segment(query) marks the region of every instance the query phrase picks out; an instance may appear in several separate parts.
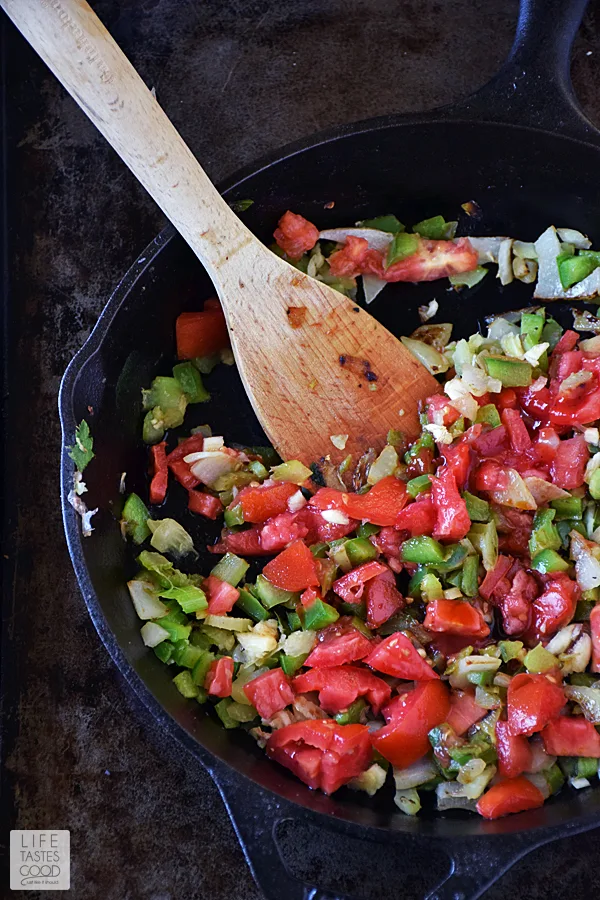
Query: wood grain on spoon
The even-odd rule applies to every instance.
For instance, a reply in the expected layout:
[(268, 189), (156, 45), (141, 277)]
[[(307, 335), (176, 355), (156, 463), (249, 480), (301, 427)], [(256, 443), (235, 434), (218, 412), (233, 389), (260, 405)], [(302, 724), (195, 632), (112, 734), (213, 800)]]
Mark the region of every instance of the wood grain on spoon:
[[(270, 440), (284, 458), (298, 458), (307, 463), (328, 453), (334, 461), (383, 444), (388, 428), (401, 429), (413, 437), (419, 430), (417, 403), (440, 388), (438, 383), (392, 334), (345, 296), (302, 273), (270, 252), (230, 210), (153, 96), (90, 7), (82, 0), (0, 0), (1, 6), (177, 228), (203, 264), (214, 283), (224, 310), (238, 367), (253, 407)], [(344, 450), (334, 448), (330, 436), (349, 435)]]

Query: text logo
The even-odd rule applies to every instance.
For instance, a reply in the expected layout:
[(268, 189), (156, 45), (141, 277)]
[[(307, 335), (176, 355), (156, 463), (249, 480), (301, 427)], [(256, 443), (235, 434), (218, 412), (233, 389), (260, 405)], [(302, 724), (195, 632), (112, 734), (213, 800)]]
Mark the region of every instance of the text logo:
[(70, 832), (66, 830), (11, 830), (10, 835), (10, 890), (70, 890)]

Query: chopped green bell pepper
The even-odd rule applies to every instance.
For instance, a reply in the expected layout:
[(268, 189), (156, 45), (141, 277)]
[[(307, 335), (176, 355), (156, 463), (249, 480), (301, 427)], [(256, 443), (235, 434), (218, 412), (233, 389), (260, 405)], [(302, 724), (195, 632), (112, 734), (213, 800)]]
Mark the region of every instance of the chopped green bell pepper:
[(432, 572), (428, 572), (420, 582), (420, 588), (423, 601), (427, 603), (436, 600), (442, 599), (444, 595), (442, 585), (438, 578)]
[(405, 232), (397, 232), (389, 245), (386, 262), (386, 267), (390, 267), (395, 263), (403, 260), (412, 255), (417, 251), (419, 244), (419, 234), (409, 234)]
[(440, 543), (431, 537), (423, 535), (417, 537), (411, 538), (402, 544), (402, 557), (403, 561), (426, 565), (436, 565), (445, 561), (445, 549)]
[(357, 529), (357, 536), (363, 538), (367, 538), (371, 536), (380, 532), (381, 528), (371, 523), (363, 522)]
[(558, 764), (564, 774), (567, 778), (588, 778), (593, 777), (598, 774), (598, 759), (586, 757), (565, 757), (558, 758)]
[(360, 720), (360, 715), (362, 711), (366, 706), (365, 700), (361, 697), (359, 697), (344, 710), (336, 714), (334, 718), (339, 725), (357, 724)]
[(300, 596), (299, 592), (293, 592), (282, 589), (274, 585), (263, 575), (259, 575), (256, 580), (254, 592), (266, 608), (269, 609), (277, 605), (284, 603), (292, 604), (298, 602)]
[(498, 557), (498, 536), (495, 522), (491, 521), (487, 523), (473, 523), (471, 528), (467, 536), (482, 558), (483, 564), (487, 572), (493, 569), (496, 564)]
[(523, 337), (529, 338), (532, 346), (540, 342), (542, 338), (542, 334), (545, 323), (545, 315), (534, 313), (523, 313), (521, 317), (520, 330)]
[(224, 515), (224, 521), (226, 526), (231, 527), (239, 526), (244, 524), (243, 509), (241, 504), (239, 502), (232, 507), (225, 510)]
[(236, 587), (245, 575), (249, 567), (249, 563), (232, 553), (228, 551), (212, 570), (210, 574), (231, 585)]
[(390, 214), (364, 220), (359, 223), (360, 226), (366, 228), (372, 228), (394, 234), (405, 231), (405, 225), (400, 222), (395, 215)]
[(561, 789), (564, 784), (565, 778), (558, 764), (554, 763), (550, 768), (543, 771), (544, 777), (548, 785), (551, 795), (555, 794)]
[(431, 491), (432, 485), (431, 481), (428, 475), (421, 475), (408, 481), (406, 485), (408, 493), (411, 497), (416, 498), (421, 493)]
[(421, 221), (413, 226), (413, 231), (425, 239), (436, 240), (441, 240), (450, 239), (449, 226), (453, 226), (454, 231), (456, 227), (456, 222), (447, 223), (443, 216), (439, 215)]
[(187, 405), (187, 400), (181, 387), (175, 378), (163, 376), (157, 376), (153, 381), (149, 390), (142, 390), (143, 406), (145, 410), (154, 410), (158, 407), (161, 411), (164, 428), (176, 427), (182, 424)]
[(280, 664), (283, 671), (287, 676), (292, 676), (301, 668), (309, 654), (302, 654), (295, 656), (286, 655), (285, 653), (280, 653)]
[(599, 261), (592, 257), (582, 255), (560, 254), (557, 258), (557, 263), (561, 284), (565, 290), (578, 283), (585, 278), (600, 265)]
[(532, 559), (543, 550), (547, 549), (556, 550), (560, 549), (562, 542), (559, 534), (553, 523), (556, 513), (555, 509), (538, 509), (535, 514), (533, 522), (533, 528), (531, 536), (529, 540), (529, 549)]
[(150, 517), (149, 511), (139, 496), (132, 492), (127, 499), (123, 509), (121, 522), (125, 531), (132, 539), (137, 544), (141, 544), (151, 533), (149, 528), (147, 522)]
[(464, 595), (468, 597), (475, 597), (478, 593), (478, 584), (479, 562), (478, 556), (470, 555), (465, 560), (462, 569), (460, 587)]
[(194, 665), (192, 671), (192, 679), (194, 683), (199, 686), (203, 686), (209, 669), (216, 657), (213, 653), (207, 650), (203, 650)]
[(491, 513), (491, 508), (488, 502), (474, 495), (466, 490), (462, 495), (466, 505), (468, 514), (472, 522), (477, 522), (486, 523), (490, 521)]
[(179, 692), (186, 698), (191, 699), (197, 697), (199, 690), (197, 685), (193, 682), (192, 677), (189, 671), (184, 670), (172, 679)]
[(239, 721), (233, 718), (228, 712), (229, 708), (234, 702), (228, 697), (222, 699), (216, 704), (214, 708), (222, 723), (226, 729), (230, 729), (238, 727)]
[(516, 641), (504, 640), (498, 642), (498, 647), (500, 651), (502, 659), (504, 663), (509, 662), (510, 660), (519, 658), (524, 646), (521, 641)]
[(545, 672), (554, 668), (558, 667), (559, 663), (556, 657), (542, 646), (541, 642), (526, 654), (523, 663), (528, 672), (538, 674)]
[(304, 630), (318, 630), (334, 623), (339, 617), (339, 613), (329, 604), (317, 597), (309, 607), (304, 609)]
[(266, 610), (255, 596), (249, 591), (239, 587), (239, 596), (236, 602), (236, 606), (255, 621), (265, 621), (270, 618), (270, 613)]
[(565, 560), (553, 549), (547, 548), (536, 554), (532, 559), (531, 568), (543, 574), (555, 572), (566, 571), (570, 568), (570, 564)]
[(499, 356), (483, 357), (483, 362), (489, 376), (500, 380), (504, 387), (526, 387), (530, 385), (532, 380), (532, 368), (531, 364), (525, 361)]
[(582, 498), (574, 496), (555, 499), (550, 502), (550, 507), (556, 511), (555, 520), (557, 522), (569, 519), (581, 520), (583, 513)]
[(349, 560), (353, 568), (371, 560), (375, 559), (377, 555), (377, 551), (375, 547), (368, 539), (357, 537), (347, 541), (345, 544), (345, 550)]
[(404, 462), (409, 465), (419, 454), (424, 449), (435, 450), (435, 443), (433, 437), (430, 432), (424, 431), (416, 441), (411, 446), (404, 456)]
[(168, 641), (164, 641), (153, 648), (155, 654), (161, 662), (168, 664), (171, 660), (174, 650), (174, 645)]
[(495, 428), (501, 425), (501, 418), (496, 406), (492, 403), (479, 407), (475, 420), (476, 423), (487, 424)]
[(189, 403), (195, 403), (210, 401), (210, 395), (204, 386), (201, 375), (197, 368), (190, 362), (186, 362), (175, 365), (173, 369), (173, 374)]
[(589, 482), (588, 487), (589, 492), (593, 499), (600, 500), (600, 470), (598, 469), (593, 472)]

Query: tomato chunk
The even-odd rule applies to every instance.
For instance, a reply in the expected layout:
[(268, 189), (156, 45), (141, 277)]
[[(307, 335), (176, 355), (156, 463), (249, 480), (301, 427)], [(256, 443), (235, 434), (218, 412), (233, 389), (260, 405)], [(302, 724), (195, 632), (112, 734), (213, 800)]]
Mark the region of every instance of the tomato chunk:
[(531, 749), (527, 738), (522, 735), (512, 735), (509, 728), (509, 722), (499, 720), (496, 724), (496, 748), (499, 762), (498, 767), (500, 775), (508, 778), (517, 777), (531, 768), (533, 758)]
[[(556, 451), (556, 455), (551, 467), (552, 482), (559, 487), (569, 491), (583, 485), (585, 470), (589, 457), (589, 449), (582, 434), (569, 439), (561, 440)], [(600, 390), (597, 394), (600, 398)]]
[(592, 610), (590, 616), (590, 623), (592, 646), (592, 660), (591, 671), (596, 673), (600, 672), (600, 605), (596, 605)]
[(354, 666), (345, 665), (325, 668), (315, 668), (294, 678), (293, 685), (296, 693), (306, 693), (312, 691), (319, 691), (319, 704), (328, 712), (335, 714), (345, 709), (360, 696), (365, 696), (376, 714), (389, 699), (391, 694), (391, 689), (387, 683), (367, 670)]
[(270, 719), (273, 715), (293, 702), (295, 695), (289, 679), (285, 674), (282, 669), (278, 667), (266, 672), (244, 685), (243, 689), (246, 696), (263, 719)]
[(377, 628), (390, 619), (393, 614), (405, 606), (404, 598), (397, 588), (394, 574), (390, 569), (370, 579), (366, 584), (364, 596), (366, 600), (367, 616), (367, 625), (371, 628)]
[(191, 512), (202, 515), (210, 519), (215, 520), (223, 511), (223, 506), (219, 498), (207, 493), (200, 491), (190, 490), (188, 494), (188, 508)]
[(382, 278), (384, 269), (384, 258), (382, 252), (370, 248), (366, 239), (348, 235), (343, 247), (331, 254), (328, 260), (331, 274), (335, 276), (354, 277), (360, 274), (372, 274)]
[(363, 595), (366, 583), (371, 579), (389, 570), (382, 563), (372, 560), (357, 567), (341, 577), (334, 582), (333, 587), (334, 592), (344, 600), (349, 603), (359, 603)]
[(222, 657), (212, 661), (205, 678), (204, 686), (209, 694), (223, 698), (231, 695), (234, 666), (232, 657)]
[(321, 789), (325, 794), (330, 794), (368, 768), (372, 758), (368, 729), (363, 725), (355, 724), (342, 726), (331, 720), (309, 720), (282, 727), (271, 734), (266, 747), (267, 755), (289, 769), (312, 789)]
[(484, 817), (488, 819), (495, 819), (510, 814), (537, 808), (543, 805), (544, 797), (539, 789), (523, 776), (508, 778), (494, 785), (480, 799), (477, 804), (477, 811)]
[(456, 274), (471, 271), (477, 267), (479, 257), (467, 238), (461, 238), (456, 241), (438, 240), (429, 240), (421, 238), (416, 252), (386, 269), (382, 277), (387, 281), (394, 282), (418, 282), (434, 280)]
[(243, 511), (244, 521), (251, 523), (265, 523), (269, 518), (288, 512), (287, 504), (290, 497), (298, 491), (298, 487), (294, 484), (282, 483), (267, 487), (251, 487), (243, 489), (233, 503), (240, 503)]
[(318, 241), (319, 231), (317, 227), (302, 216), (287, 210), (280, 219), (273, 236), (278, 245), (290, 259), (295, 260), (300, 258), (304, 252), (311, 250)]
[(523, 453), (530, 449), (532, 445), (531, 439), (524, 422), (519, 412), (513, 409), (504, 409), (501, 415), (502, 421), (506, 428), (508, 433), (512, 449), (517, 453)]
[(521, 673), (513, 677), (509, 685), (507, 695), (507, 714), (510, 733), (514, 735), (523, 734), (529, 736), (536, 732), (541, 731), (550, 721), (558, 716), (566, 701), (562, 687), (552, 682), (543, 675), (537, 675)]
[(297, 540), (284, 550), (273, 560), (264, 567), (263, 573), (268, 580), (278, 587), (291, 591), (301, 591), (309, 587), (314, 587), (319, 585), (316, 562), (311, 552), (302, 540)]
[(213, 575), (209, 575), (202, 583), (202, 589), (206, 594), (208, 601), (207, 615), (226, 615), (233, 607), (239, 596), (239, 591), (235, 587)]
[(341, 620), (317, 633), (317, 643), (303, 664), (308, 667), (327, 667), (338, 666), (362, 659), (370, 653), (372, 648), (372, 641), (347, 621)]
[(468, 691), (458, 691), (454, 690), (451, 694), (450, 701), (450, 711), (446, 720), (448, 725), (453, 728), (457, 735), (462, 735), (466, 733), (470, 727), (478, 722), (487, 714), (487, 710), (478, 705), (475, 701), (474, 695)]
[(428, 737), (430, 729), (445, 721), (450, 707), (448, 689), (442, 681), (436, 680), (420, 684), (413, 690), (394, 698), (383, 711), (387, 723), (385, 727), (373, 733), (371, 737), (372, 746), (394, 766), (401, 769), (406, 768), (426, 754), (430, 747)]
[(542, 594), (534, 600), (532, 608), (532, 623), (527, 635), (530, 640), (547, 640), (561, 628), (570, 622), (574, 615), (577, 603), (581, 593), (577, 583), (570, 578), (564, 573), (555, 573), (547, 584)]
[(321, 489), (310, 499), (310, 507), (317, 509), (338, 509), (345, 512), (353, 519), (367, 521), (378, 526), (390, 526), (395, 524), (398, 514), (404, 507), (409, 497), (404, 483), (392, 475), (384, 478), (376, 484), (365, 494), (347, 493), (328, 488)]
[(168, 470), (166, 452), (166, 443), (164, 441), (151, 447), (152, 475), (149, 494), (150, 504), (157, 504), (161, 503), (165, 500), (168, 483)]
[(472, 635), (478, 637), (484, 637), (488, 635), (490, 630), (483, 618), (481, 612), (465, 600), (450, 600), (444, 599), (431, 601), (427, 606), (426, 616), (423, 624), (425, 629), (435, 632), (443, 632), (460, 635)]
[(446, 465), (439, 470), (436, 477), (432, 479), (432, 496), (433, 504), (436, 510), (436, 522), (434, 532), (434, 537), (457, 541), (465, 537), (471, 527), (471, 523), (465, 502), (458, 490), (456, 479), (450, 467)]
[(423, 498), (411, 503), (402, 510), (397, 517), (394, 524), (396, 529), (402, 531), (407, 531), (411, 537), (423, 535), (432, 535), (437, 521), (437, 511), (434, 505), (430, 494), (424, 494)]
[(547, 754), (555, 756), (578, 756), (600, 758), (600, 735), (592, 724), (582, 716), (573, 717), (569, 716), (559, 716), (545, 726), (541, 734)]
[(419, 654), (408, 638), (400, 631), (386, 638), (374, 648), (364, 661), (368, 665), (381, 672), (403, 679), (419, 681), (437, 680), (439, 676)]
[(184, 360), (213, 355), (229, 345), (229, 338), (225, 318), (221, 306), (212, 306), (207, 309), (205, 304), (205, 310), (198, 312), (186, 312), (179, 315), (176, 321), (176, 335), (177, 355), (180, 360)]

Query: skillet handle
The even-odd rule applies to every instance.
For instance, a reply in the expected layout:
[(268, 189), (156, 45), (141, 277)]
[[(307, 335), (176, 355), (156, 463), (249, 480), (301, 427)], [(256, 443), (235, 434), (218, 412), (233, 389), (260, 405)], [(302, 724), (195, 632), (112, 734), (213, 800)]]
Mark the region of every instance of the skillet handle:
[[(473, 95), (449, 109), (448, 113), (479, 121), (483, 120), (539, 128), (600, 145), (600, 133), (581, 110), (573, 90), (570, 73), (571, 51), (589, 0), (521, 0), (515, 39), (509, 56), (498, 74)], [(515, 157), (520, 152), (516, 146)]]

